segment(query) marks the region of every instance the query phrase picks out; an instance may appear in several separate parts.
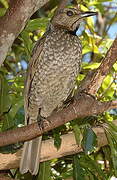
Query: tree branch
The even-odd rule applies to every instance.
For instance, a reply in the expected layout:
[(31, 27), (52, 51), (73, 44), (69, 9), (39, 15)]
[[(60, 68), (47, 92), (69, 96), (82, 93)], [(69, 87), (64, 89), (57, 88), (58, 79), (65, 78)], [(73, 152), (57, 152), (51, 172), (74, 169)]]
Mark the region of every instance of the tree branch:
[(89, 72), (85, 79), (81, 84), (81, 88), (80, 86), (79, 91), (83, 91), (82, 90), (89, 94), (94, 95), (95, 95), (98, 90), (100, 87), (103, 81), (106, 76), (110, 71), (112, 67), (117, 60), (117, 37), (116, 37), (113, 43), (110, 48), (107, 52), (106, 56), (103, 59), (100, 66), (99, 67), (99, 68), (94, 71)]
[[(46, 140), (42, 142), (41, 154), (40, 156), (41, 162), (49, 160), (56, 158), (59, 158), (68, 155), (75, 154), (82, 151), (82, 150), (81, 146), (77, 145), (76, 142), (75, 137), (73, 132), (68, 133), (70, 134), (63, 135), (61, 136), (62, 142), (61, 146), (59, 150), (56, 149), (54, 145), (54, 140), (52, 139)], [(22, 150), (20, 150), (13, 154), (4, 154), (0, 153), (0, 170), (10, 169), (14, 169), (19, 167), (20, 160), (21, 156)], [(98, 147), (101, 147), (107, 145), (108, 142), (103, 128), (99, 127), (96, 127), (92, 130), (96, 133), (97, 137)], [(114, 124), (117, 125), (117, 120), (116, 121), (115, 119)]]
[(4, 132), (0, 133), (0, 146), (3, 146), (11, 144), (18, 142), (25, 141), (29, 140), (41, 135), (46, 132), (57, 127), (66, 123), (67, 122), (76, 118), (86, 117), (87, 116), (99, 114), (107, 110), (112, 109), (117, 107), (117, 101), (104, 102), (100, 102), (95, 99), (89, 95), (83, 93), (78, 97), (77, 101), (75, 100), (74, 102), (64, 109), (58, 112), (55, 112), (43, 122), (43, 129), (39, 129), (38, 123), (35, 123), (27, 126)]
[(40, 8), (50, 0), (14, 0), (16, 1), (11, 0), (10, 2), (10, 6), (8, 10), (4, 16), (0, 18), (0, 66), (1, 66), (6, 56), (9, 49), (12, 45), (15, 39), (20, 33), (24, 28), (28, 19), (29, 19), (36, 10)]
[(0, 174), (0, 180), (15, 180), (11, 178), (4, 175), (5, 174)]

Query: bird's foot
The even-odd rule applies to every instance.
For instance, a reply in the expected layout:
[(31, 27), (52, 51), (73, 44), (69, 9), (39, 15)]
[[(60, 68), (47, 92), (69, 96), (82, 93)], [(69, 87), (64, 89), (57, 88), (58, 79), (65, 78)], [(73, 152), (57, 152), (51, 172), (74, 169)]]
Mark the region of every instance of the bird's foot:
[(66, 100), (65, 102), (64, 100), (63, 107), (64, 108), (65, 108), (74, 102), (74, 96), (70, 96), (72, 97), (68, 97)]
[(44, 128), (44, 122), (46, 118), (42, 116), (39, 114), (38, 117), (37, 121), (38, 123), (39, 128), (43, 130)]
[(49, 121), (44, 117), (39, 114), (37, 122), (38, 122), (38, 124), (39, 128), (43, 130), (46, 125), (49, 126), (51, 122)]

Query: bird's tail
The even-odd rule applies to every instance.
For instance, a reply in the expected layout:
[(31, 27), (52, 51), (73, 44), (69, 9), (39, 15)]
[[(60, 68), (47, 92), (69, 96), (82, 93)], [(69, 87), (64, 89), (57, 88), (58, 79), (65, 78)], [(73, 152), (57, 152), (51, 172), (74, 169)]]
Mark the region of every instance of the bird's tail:
[(20, 163), (20, 170), (21, 174), (23, 174), (29, 171), (32, 175), (36, 175), (38, 172), (39, 168), (40, 152), (41, 146), (42, 136), (41, 136), (39, 137), (38, 137), (30, 141), (24, 143), (23, 151)]

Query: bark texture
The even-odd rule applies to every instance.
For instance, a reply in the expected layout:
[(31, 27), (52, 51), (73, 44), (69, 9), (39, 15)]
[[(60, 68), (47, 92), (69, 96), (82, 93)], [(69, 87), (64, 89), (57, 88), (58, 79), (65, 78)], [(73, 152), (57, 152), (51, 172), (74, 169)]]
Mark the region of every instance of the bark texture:
[(117, 101), (107, 102), (101, 102), (96, 100), (92, 97), (83, 93), (77, 100), (78, 101), (74, 101), (74, 103), (69, 105), (69, 106), (59, 112), (54, 113), (44, 121), (43, 125), (43, 129), (39, 129), (38, 123), (34, 123), (27, 126), (26, 126), (12, 130), (0, 133), (0, 146), (3, 146), (19, 142), (30, 140), (36, 137), (41, 135), (46, 132), (57, 127), (66, 123), (67, 122), (76, 118), (86, 117), (87, 116), (94, 115), (102, 113), (107, 110), (112, 109), (117, 107)]
[(13, 43), (16, 38), (24, 28), (28, 20), (36, 10), (40, 8), (48, 2), (50, 0), (14, 0), (16, 1), (11, 0), (10, 3), (9, 8), (4, 16), (0, 18), (0, 66), (1, 66), (8, 52), (10, 47), (11, 47)]
[[(52, 159), (57, 158), (59, 158), (68, 155), (74, 154), (82, 151), (82, 149), (80, 145), (79, 147), (76, 143), (75, 137), (73, 132), (68, 133), (70, 134), (63, 135), (61, 136), (62, 142), (61, 146), (59, 150), (56, 149), (54, 145), (54, 140), (52, 139), (46, 140), (42, 142), (41, 158), (41, 162)], [(13, 154), (4, 154), (0, 153), (0, 160), (1, 158), (0, 165), (0, 170), (10, 169), (14, 169), (19, 167), (19, 164), (21, 156), (22, 150), (19, 150), (19, 151)], [(98, 147), (101, 147), (107, 145), (107, 139), (103, 128), (97, 127), (93, 128), (93, 129), (97, 136), (98, 143)], [(117, 120), (113, 123), (117, 125)]]

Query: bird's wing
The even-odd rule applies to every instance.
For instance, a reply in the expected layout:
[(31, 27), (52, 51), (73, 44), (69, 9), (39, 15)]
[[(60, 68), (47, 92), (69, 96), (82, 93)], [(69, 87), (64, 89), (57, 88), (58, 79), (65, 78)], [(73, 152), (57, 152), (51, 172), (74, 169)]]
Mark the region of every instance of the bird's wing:
[[(29, 171), (34, 175), (36, 175), (38, 172), (39, 167), (40, 153), (41, 146), (42, 136), (41, 136), (34, 139), (24, 143), (24, 146), (22, 156), (20, 163), (20, 171), (21, 173), (25, 173)], [(34, 49), (33, 50), (32, 56), (30, 62), (29, 61), (29, 66), (27, 74), (26, 82), (25, 87), (24, 105), (25, 111), (25, 124), (32, 123), (32, 121), (31, 121), (28, 113), (29, 109), (29, 103), (30, 105), (29, 99), (30, 95), (30, 91), (34, 76), (37, 69), (38, 63), (42, 57), (43, 48), (46, 37), (47, 36), (43, 36), (37, 43)], [(29, 119), (29, 123), (28, 121)]]
[(28, 112), (29, 99), (29, 95), (31, 84), (33, 80), (33, 78), (35, 74), (37, 66), (38, 61), (40, 60), (43, 48), (44, 43), (46, 38), (46, 35), (44, 35), (37, 43), (34, 48), (32, 54), (31, 61), (30, 59), (27, 75), (25, 85), (24, 97), (24, 101), (25, 117), (25, 124), (27, 124)]

